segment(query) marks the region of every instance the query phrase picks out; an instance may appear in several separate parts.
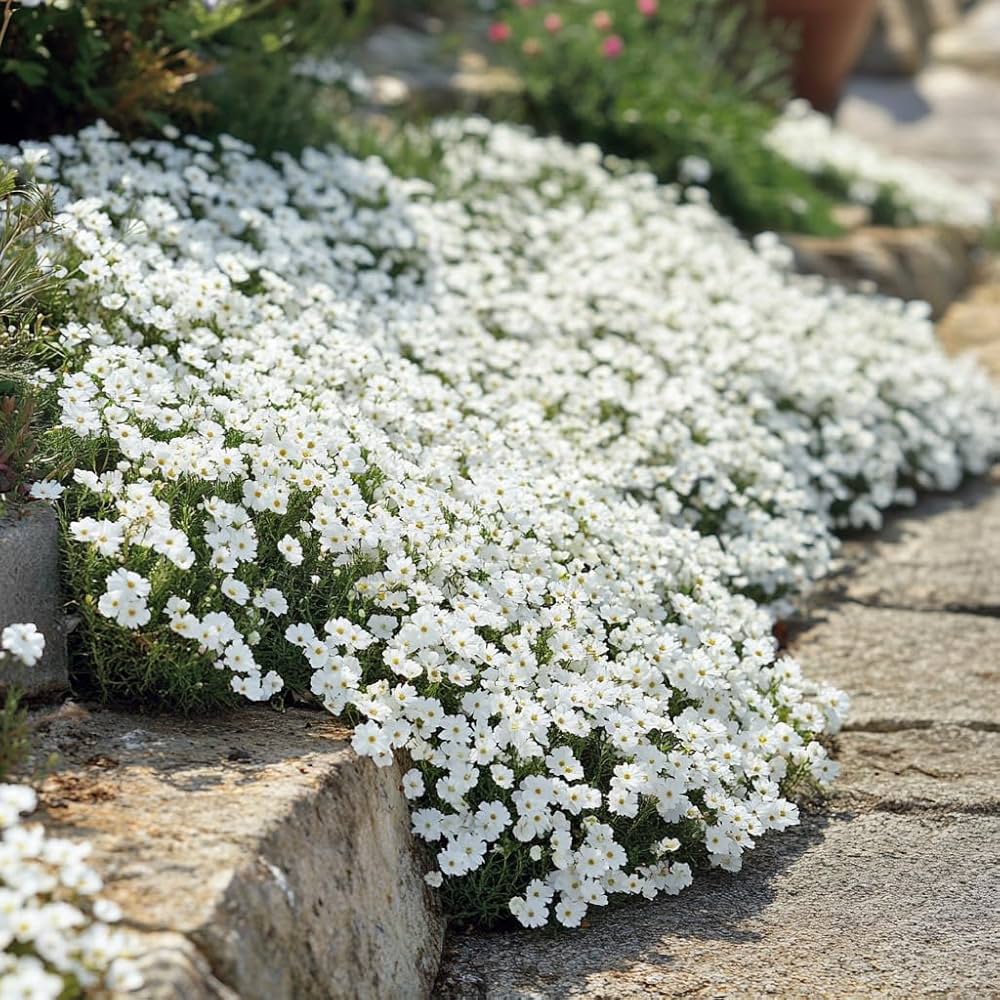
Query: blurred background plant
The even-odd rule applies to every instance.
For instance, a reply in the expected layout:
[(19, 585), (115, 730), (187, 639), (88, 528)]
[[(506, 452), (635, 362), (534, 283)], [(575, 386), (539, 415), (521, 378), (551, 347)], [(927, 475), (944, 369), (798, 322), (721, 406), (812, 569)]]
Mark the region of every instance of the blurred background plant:
[(30, 734), (27, 710), (21, 705), (21, 695), (17, 689), (9, 689), (3, 697), (3, 702), (0, 708), (0, 783), (9, 781), (27, 760), (30, 752)]
[(710, 191), (714, 205), (743, 230), (786, 229), (827, 234), (838, 231), (831, 217), (832, 199), (807, 175), (768, 147), (763, 140), (789, 96), (789, 68), (795, 33), (764, 16), (761, 3), (751, 0), (579, 0), (568, 2), (521, 0), (503, 9), (490, 28), (490, 36), (524, 81), (524, 93), (512, 110), (541, 131), (559, 134), (574, 142), (592, 141), (608, 152), (646, 163), (661, 179), (701, 184)]
[(5, 113), (0, 120), (0, 142), (68, 132), (101, 117), (126, 136), (146, 132), (170, 123), (208, 133), (225, 130), (270, 149), (294, 146), (299, 136), (307, 134), (315, 111), (309, 79), (291, 71), (297, 61), (310, 53), (329, 51), (367, 24), (367, 0), (34, 0), (30, 3), (6, 1), (7, 31), (0, 59), (0, 88), (4, 93)]

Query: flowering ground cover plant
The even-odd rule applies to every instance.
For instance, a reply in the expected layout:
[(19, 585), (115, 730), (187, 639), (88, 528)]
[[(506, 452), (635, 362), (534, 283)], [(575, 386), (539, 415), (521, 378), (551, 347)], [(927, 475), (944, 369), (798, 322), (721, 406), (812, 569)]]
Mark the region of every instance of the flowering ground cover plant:
[(458, 916), (573, 925), (615, 895), (679, 892), (705, 862), (734, 870), (759, 837), (797, 822), (790, 794), (799, 781), (826, 782), (836, 773), (822, 742), (840, 726), (846, 697), (808, 679), (772, 638), (773, 612), (830, 566), (836, 526), (878, 524), (883, 507), (911, 499), (916, 488), (949, 488), (997, 454), (1000, 403), (982, 373), (940, 355), (924, 306), (853, 295), (789, 275), (785, 251), (770, 237), (749, 246), (709, 207), (599, 154), (473, 118), (433, 125), (440, 161), (435, 182), (395, 177), (382, 162), (329, 149), (262, 161), (235, 139), (121, 142), (106, 126), (3, 152), (56, 190), (59, 230), (52, 248), (72, 270), (73, 310), (61, 327), (60, 425), (50, 438), (78, 459), (59, 507), (66, 524), (70, 583), (81, 615), (85, 659), (107, 695), (205, 709), (232, 699), (311, 698), (354, 721), (354, 748), (381, 765), (406, 752), (414, 829), (437, 853), (429, 876)]
[(982, 229), (988, 227), (994, 219), (989, 193), (974, 185), (962, 184), (931, 168), (903, 158), (890, 156), (834, 125), (829, 118), (812, 110), (806, 101), (793, 101), (767, 135), (767, 143), (789, 161), (821, 179), (825, 186), (836, 189), (852, 201), (871, 207), (875, 220), (890, 224), (941, 223)]

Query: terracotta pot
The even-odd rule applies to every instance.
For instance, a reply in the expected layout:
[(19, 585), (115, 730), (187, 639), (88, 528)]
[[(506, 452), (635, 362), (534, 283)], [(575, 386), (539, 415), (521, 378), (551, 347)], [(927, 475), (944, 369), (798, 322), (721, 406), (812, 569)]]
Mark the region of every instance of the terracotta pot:
[(877, 6), (877, 0), (766, 0), (765, 10), (768, 16), (793, 24), (800, 33), (800, 45), (794, 65), (794, 86), (799, 96), (806, 98), (819, 110), (832, 111), (836, 106), (844, 80), (858, 58), (867, 38)]

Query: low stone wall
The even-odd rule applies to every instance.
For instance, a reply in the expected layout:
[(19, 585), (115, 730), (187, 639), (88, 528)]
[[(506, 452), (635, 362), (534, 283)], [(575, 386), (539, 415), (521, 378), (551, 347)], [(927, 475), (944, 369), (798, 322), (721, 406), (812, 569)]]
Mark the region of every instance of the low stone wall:
[(138, 996), (149, 1000), (231, 998), (244, 1000), (413, 999), (429, 995), (440, 959), (444, 924), (435, 898), (422, 880), (424, 865), (413, 840), (398, 767), (381, 769), (355, 755), (346, 739), (350, 732), (323, 713), (249, 708), (220, 719), (192, 720), (87, 710), (69, 704), (47, 716), (36, 716), (35, 752), (42, 758), (57, 752), (61, 762), (40, 789), (45, 824), (53, 833), (92, 842), (92, 862), (106, 880), (106, 894), (123, 908), (126, 924), (142, 933), (145, 986)]

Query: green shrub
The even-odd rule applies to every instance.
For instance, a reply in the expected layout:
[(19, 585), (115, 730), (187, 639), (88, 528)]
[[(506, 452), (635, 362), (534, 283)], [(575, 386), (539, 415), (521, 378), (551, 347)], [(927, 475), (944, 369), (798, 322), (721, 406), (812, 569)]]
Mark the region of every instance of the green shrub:
[(606, 151), (644, 162), (664, 180), (697, 180), (710, 190), (714, 205), (744, 230), (787, 229), (828, 233), (837, 231), (829, 216), (831, 202), (805, 174), (766, 146), (764, 137), (787, 97), (784, 31), (764, 21), (754, 4), (729, 0), (624, 0), (536, 3), (522, 1), (491, 27), (491, 36), (514, 63), (526, 86), (518, 111), (534, 126), (576, 142), (593, 141)]
[(277, 145), (312, 116), (311, 93), (290, 68), (305, 52), (326, 50), (354, 25), (362, 23), (363, 5), (335, 0), (72, 0), (47, 0), (33, 7), (13, 6), (0, 63), (0, 80), (9, 110), (0, 120), (0, 141), (71, 131), (99, 117), (123, 133), (134, 134), (172, 122), (182, 125), (200, 124), (200, 131), (230, 130), (252, 138), (253, 129), (262, 128), (265, 145)]

